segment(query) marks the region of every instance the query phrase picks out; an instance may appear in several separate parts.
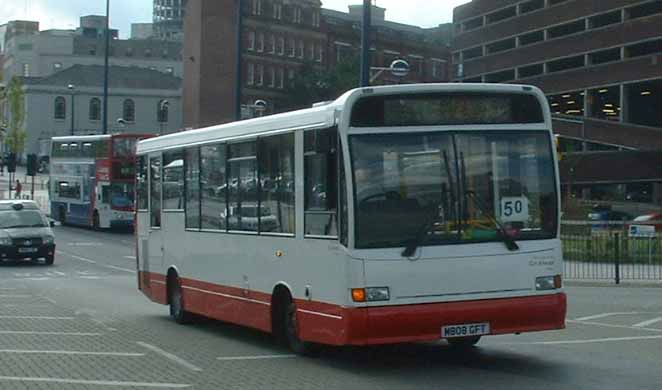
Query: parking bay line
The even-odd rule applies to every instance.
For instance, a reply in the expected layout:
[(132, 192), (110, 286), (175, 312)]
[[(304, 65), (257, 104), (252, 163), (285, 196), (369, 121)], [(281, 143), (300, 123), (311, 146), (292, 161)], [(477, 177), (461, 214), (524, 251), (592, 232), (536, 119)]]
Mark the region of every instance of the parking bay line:
[(608, 324), (597, 322), (584, 321), (570, 320), (566, 320), (566, 323), (580, 324), (584, 325), (599, 326), (604, 327), (615, 328), (635, 330), (642, 330), (654, 332), (662, 332), (662, 329), (656, 328), (635, 327), (626, 325), (622, 325)]
[(34, 335), (49, 335), (72, 336), (102, 336), (102, 333), (96, 333), (74, 332), (63, 332), (41, 331), (24, 331), (4, 330), (0, 330), (0, 334), (11, 334)]
[(192, 386), (188, 384), (161, 383), (145, 382), (130, 382), (118, 381), (96, 380), (64, 379), (66, 378), (35, 377), (24, 377), (4, 376), (0, 376), (0, 381), (34, 382), (55, 383), (75, 384), (90, 385), (111, 386), (138, 387), (161, 388), (188, 388)]
[(224, 357), (217, 357), (217, 360), (225, 361), (248, 360), (258, 360), (269, 359), (290, 358), (294, 358), (298, 355), (288, 354), (281, 354), (279, 355), (264, 355), (246, 356)]
[(662, 321), (662, 317), (659, 317), (640, 322), (631, 326), (635, 327), (646, 327), (655, 323), (660, 322)]
[(68, 253), (60, 251), (57, 251), (58, 254), (67, 256), (77, 260), (83, 261), (91, 264), (95, 264), (99, 266), (107, 268), (135, 274), (136, 272), (135, 270), (124, 268), (106, 264), (101, 264), (96, 261), (75, 255)]
[(0, 353), (15, 354), (42, 354), (65, 355), (73, 355), (96, 356), (103, 356), (126, 357), (141, 357), (146, 355), (144, 353), (122, 352), (97, 352), (77, 351), (55, 350), (22, 350), (4, 349), (0, 349)]
[(193, 371), (198, 371), (196, 372), (204, 371), (200, 368), (179, 357), (160, 348), (150, 344), (142, 342), (137, 342), (137, 344), (158, 354), (189, 369)]
[(607, 313), (602, 313), (594, 315), (577, 318), (574, 319), (574, 321), (585, 321), (603, 318), (611, 316), (620, 315), (632, 315), (643, 314), (645, 313), (637, 312), (611, 312)]
[(634, 341), (643, 340), (658, 339), (662, 339), (662, 335), (652, 335), (650, 336), (642, 336), (620, 337), (603, 338), (595, 339), (573, 340), (544, 341), (534, 342), (524, 342), (508, 343), (506, 344), (531, 345), (552, 345), (575, 344), (579, 344), (598, 343), (603, 342), (626, 341)]
[(48, 316), (25, 316), (1, 315), (0, 319), (35, 319), (40, 320), (38, 319), (45, 320), (73, 320), (76, 318), (74, 317), (70, 317)]

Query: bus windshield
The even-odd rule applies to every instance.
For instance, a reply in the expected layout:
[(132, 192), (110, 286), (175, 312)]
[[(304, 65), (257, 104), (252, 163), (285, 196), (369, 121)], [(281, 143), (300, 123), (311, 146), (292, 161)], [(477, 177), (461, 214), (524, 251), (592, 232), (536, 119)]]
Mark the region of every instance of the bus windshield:
[(551, 142), (548, 132), (483, 131), (483, 132), (383, 134), (355, 135), (350, 138), (355, 185), (356, 213), (356, 248), (402, 247), (418, 237), (423, 226), (428, 226), (421, 246), (461, 243), (498, 241), (501, 228), (493, 222), (497, 220), (511, 238), (519, 240), (552, 238), (556, 236), (557, 200)]
[(114, 183), (110, 185), (110, 200), (111, 208), (116, 209), (133, 209), (134, 205), (134, 183)]

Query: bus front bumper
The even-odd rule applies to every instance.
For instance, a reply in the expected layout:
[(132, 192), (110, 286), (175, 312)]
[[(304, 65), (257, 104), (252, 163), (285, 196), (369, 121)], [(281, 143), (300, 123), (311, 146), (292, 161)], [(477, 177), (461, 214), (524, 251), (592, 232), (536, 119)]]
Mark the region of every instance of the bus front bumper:
[[(565, 292), (548, 295), (426, 304), (385, 306), (364, 308), (342, 308), (336, 321), (329, 319), (325, 321), (324, 317), (302, 316), (302, 329), (316, 329), (311, 332), (305, 332), (304, 339), (335, 345), (362, 345), (385, 344), (422, 341), (436, 341), (442, 339), (442, 327), (453, 325), (489, 323), (491, 335), (565, 329), (566, 297)], [(305, 324), (306, 319), (317, 323)]]

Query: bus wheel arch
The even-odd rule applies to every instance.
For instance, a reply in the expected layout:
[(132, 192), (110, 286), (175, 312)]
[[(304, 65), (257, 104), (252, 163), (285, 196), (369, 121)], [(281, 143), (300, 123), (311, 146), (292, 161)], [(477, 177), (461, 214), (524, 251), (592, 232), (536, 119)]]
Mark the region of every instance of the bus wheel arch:
[(299, 338), (299, 325), (297, 319), (297, 310), (295, 302), (289, 287), (283, 284), (278, 284), (274, 289), (272, 296), (271, 308), (272, 332), (276, 339), (282, 342), (297, 354), (307, 356), (313, 355), (318, 349), (316, 345), (312, 343), (304, 341)]
[(185, 310), (184, 300), (181, 285), (181, 281), (178, 272), (173, 266), (168, 269), (166, 282), (167, 300), (169, 307), (170, 316), (179, 324), (187, 324), (192, 322), (192, 313)]

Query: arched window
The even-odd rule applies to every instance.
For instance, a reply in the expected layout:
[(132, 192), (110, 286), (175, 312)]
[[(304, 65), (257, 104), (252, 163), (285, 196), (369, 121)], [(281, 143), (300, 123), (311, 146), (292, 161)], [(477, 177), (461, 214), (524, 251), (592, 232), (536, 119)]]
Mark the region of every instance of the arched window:
[(90, 101), (89, 106), (89, 119), (92, 121), (96, 121), (100, 120), (101, 112), (101, 107), (100, 99), (96, 98), (92, 98)]
[(60, 96), (59, 96), (55, 98), (54, 105), (54, 118), (57, 119), (65, 119), (66, 115), (66, 101), (64, 97)]
[(123, 119), (127, 122), (134, 122), (135, 120), (135, 104), (133, 100), (131, 99), (125, 99), (123, 105)]
[(169, 110), (169, 104), (167, 100), (161, 100), (158, 102), (157, 109), (157, 121), (161, 123), (165, 123), (168, 122)]

